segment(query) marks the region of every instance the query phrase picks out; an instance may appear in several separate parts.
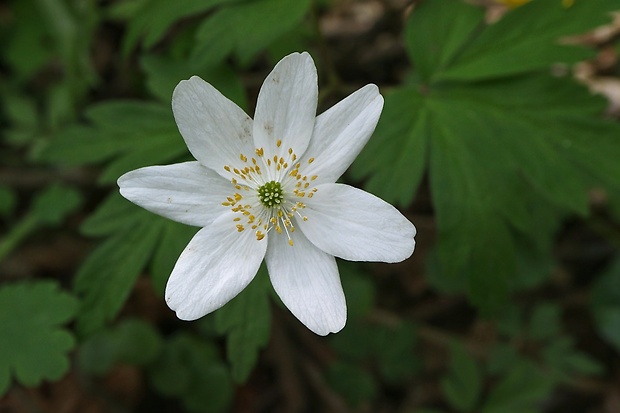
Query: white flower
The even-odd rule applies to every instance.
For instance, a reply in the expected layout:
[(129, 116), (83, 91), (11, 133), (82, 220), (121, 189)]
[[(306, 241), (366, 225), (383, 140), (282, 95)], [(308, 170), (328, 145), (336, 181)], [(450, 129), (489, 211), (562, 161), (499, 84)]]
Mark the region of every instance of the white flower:
[(165, 295), (168, 304), (183, 321), (197, 319), (223, 306), (251, 283), (264, 257), (273, 287), (287, 308), (312, 331), (321, 336), (341, 330), (346, 323), (346, 303), (334, 257), (355, 261), (399, 262), (409, 257), (414, 249), (415, 226), (391, 205), (364, 191), (336, 182), (359, 153), (373, 132), (383, 107), (383, 99), (375, 85), (370, 84), (358, 90), (316, 118), (318, 88), (316, 68), (309, 53), (295, 53), (281, 59), (260, 88), (254, 120), (212, 86), (196, 76), (180, 82), (173, 93), (172, 107), (178, 127), (190, 151), (197, 161), (137, 169), (119, 177), (118, 184), (124, 197), (148, 210), (181, 223), (201, 227), (179, 258), (167, 283)]

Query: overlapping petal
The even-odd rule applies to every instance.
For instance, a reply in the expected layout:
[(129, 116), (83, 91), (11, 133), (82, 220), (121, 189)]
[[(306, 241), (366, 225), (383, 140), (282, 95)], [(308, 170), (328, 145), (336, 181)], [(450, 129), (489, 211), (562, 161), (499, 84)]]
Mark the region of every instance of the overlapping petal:
[(128, 172), (118, 179), (121, 194), (130, 201), (154, 213), (184, 224), (203, 227), (208, 225), (220, 215), (226, 211), (221, 204), (230, 194), (233, 189), (231, 183), (212, 171), (196, 162), (188, 162), (171, 165), (147, 167)]
[(179, 318), (185, 320), (195, 320), (221, 307), (233, 298), (247, 286), (254, 277), (265, 255), (268, 240), (257, 241), (252, 231), (237, 232), (233, 224), (233, 213), (228, 213), (220, 217), (207, 227), (200, 230), (190, 242), (177, 261), (166, 287), (165, 296), (168, 306), (175, 311)]
[[(264, 148), (265, 153), (269, 156), (278, 155), (285, 155), (288, 148), (292, 148), (299, 157), (306, 150), (312, 134), (316, 112), (318, 93), (317, 73), (312, 59), (308, 53), (294, 53), (283, 58), (266, 78), (259, 92), (253, 126), (254, 142), (257, 148)], [(279, 139), (283, 144), (278, 148), (276, 144)]]
[[(373, 132), (379, 119), (383, 106), (383, 100), (376, 85), (369, 84), (350, 95), (328, 110), (317, 117), (314, 127), (314, 132), (309, 146), (301, 159), (301, 165), (308, 165), (303, 170), (303, 174), (309, 176), (318, 176), (316, 183), (333, 183), (345, 172), (366, 144)], [(307, 160), (314, 157), (314, 162), (307, 164)]]
[(308, 217), (308, 221), (298, 220), (299, 227), (311, 242), (326, 253), (351, 261), (367, 261), (400, 262), (412, 255), (414, 249), (416, 229), (412, 223), (390, 204), (373, 195), (359, 189), (342, 184), (324, 184), (318, 186), (313, 198), (307, 200), (303, 214)]
[(332, 332), (338, 332), (343, 328), (346, 322), (346, 303), (334, 257), (321, 251), (309, 242), (304, 235), (297, 231), (293, 234), (294, 246), (288, 245), (288, 238), (283, 234), (270, 234), (266, 262), (271, 281), (276, 292), (288, 309), (307, 327), (318, 335), (326, 335)]
[(234, 166), (239, 159), (240, 154), (251, 155), (254, 151), (252, 136), (252, 119), (240, 108), (236, 104), (225, 97), (211, 85), (197, 76), (193, 76), (188, 80), (181, 81), (174, 90), (172, 100), (172, 107), (177, 125), (191, 153), (201, 164), (210, 168), (225, 177), (229, 176), (223, 169), (224, 164)]

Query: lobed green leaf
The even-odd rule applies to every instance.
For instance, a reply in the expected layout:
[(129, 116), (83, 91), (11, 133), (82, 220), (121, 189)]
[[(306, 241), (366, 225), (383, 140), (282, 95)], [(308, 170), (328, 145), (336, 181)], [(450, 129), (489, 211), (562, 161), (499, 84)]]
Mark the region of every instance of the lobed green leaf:
[(57, 380), (65, 374), (69, 368), (68, 352), (74, 347), (75, 341), (73, 334), (60, 326), (72, 320), (78, 307), (78, 301), (71, 295), (61, 290), (57, 283), (49, 281), (36, 282), (6, 285), (0, 288), (0, 357), (0, 395), (4, 395), (10, 384), (11, 375), (15, 377), (18, 382), (26, 386), (37, 386), (44, 380)]

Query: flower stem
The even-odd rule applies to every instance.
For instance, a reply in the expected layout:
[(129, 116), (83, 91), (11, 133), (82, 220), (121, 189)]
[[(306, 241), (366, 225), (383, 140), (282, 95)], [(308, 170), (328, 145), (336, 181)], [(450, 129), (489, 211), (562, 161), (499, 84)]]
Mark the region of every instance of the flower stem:
[(14, 250), (17, 245), (30, 234), (36, 230), (40, 222), (36, 215), (31, 213), (22, 219), (18, 224), (14, 226), (8, 234), (0, 240), (0, 261), (2, 261), (10, 252)]

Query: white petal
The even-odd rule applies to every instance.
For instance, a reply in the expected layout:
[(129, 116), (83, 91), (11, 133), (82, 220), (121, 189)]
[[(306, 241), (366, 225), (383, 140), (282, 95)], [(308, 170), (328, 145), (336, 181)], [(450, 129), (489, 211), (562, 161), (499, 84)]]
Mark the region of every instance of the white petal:
[(210, 168), (225, 177), (229, 176), (223, 169), (224, 165), (236, 166), (241, 154), (248, 156), (254, 153), (252, 137), (252, 119), (240, 108), (236, 104), (225, 97), (211, 85), (197, 76), (193, 76), (188, 80), (181, 81), (174, 90), (172, 100), (172, 107), (177, 125), (191, 153), (201, 164)]
[[(306, 149), (311, 137), (315, 119), (318, 94), (317, 72), (312, 59), (307, 52), (291, 54), (283, 58), (266, 78), (260, 90), (258, 97), (253, 130), (254, 136), (254, 143), (257, 148), (264, 148), (266, 156), (283, 155), (291, 147), (299, 157)], [(278, 149), (276, 144), (279, 139), (283, 144)]]
[(319, 186), (313, 198), (305, 200), (307, 207), (300, 212), (307, 217), (307, 221), (297, 220), (297, 224), (312, 243), (325, 252), (350, 261), (367, 261), (400, 262), (410, 257), (414, 250), (416, 229), (412, 223), (390, 204), (373, 195), (359, 189), (341, 184), (324, 184)]
[[(376, 85), (369, 84), (350, 95), (316, 118), (313, 135), (308, 149), (300, 161), (302, 165), (308, 165), (302, 169), (303, 175), (312, 176), (317, 175), (316, 183), (333, 183), (342, 175), (358, 155), (369, 139), (373, 132), (379, 119), (383, 106), (383, 99)], [(315, 158), (313, 163), (307, 164), (307, 160), (311, 157)]]
[(217, 217), (227, 210), (220, 204), (235, 191), (232, 184), (211, 170), (201, 165), (197, 162), (187, 162), (172, 165), (147, 167), (128, 172), (120, 177), (117, 182), (122, 196), (134, 203), (154, 213), (184, 224), (203, 227), (210, 224)]
[(165, 294), (167, 304), (182, 320), (195, 320), (221, 307), (233, 298), (247, 286), (254, 277), (266, 252), (267, 240), (257, 241), (253, 231), (238, 232), (233, 224), (234, 213), (227, 213), (197, 233), (180, 256), (167, 283)]
[(297, 231), (293, 234), (294, 246), (289, 246), (287, 237), (283, 234), (272, 233), (269, 237), (269, 244), (266, 257), (266, 262), (271, 281), (276, 292), (288, 309), (308, 328), (319, 335), (326, 335), (332, 332), (338, 332), (343, 328), (346, 322), (346, 304), (336, 263), (334, 257), (319, 250), (302, 235)]

